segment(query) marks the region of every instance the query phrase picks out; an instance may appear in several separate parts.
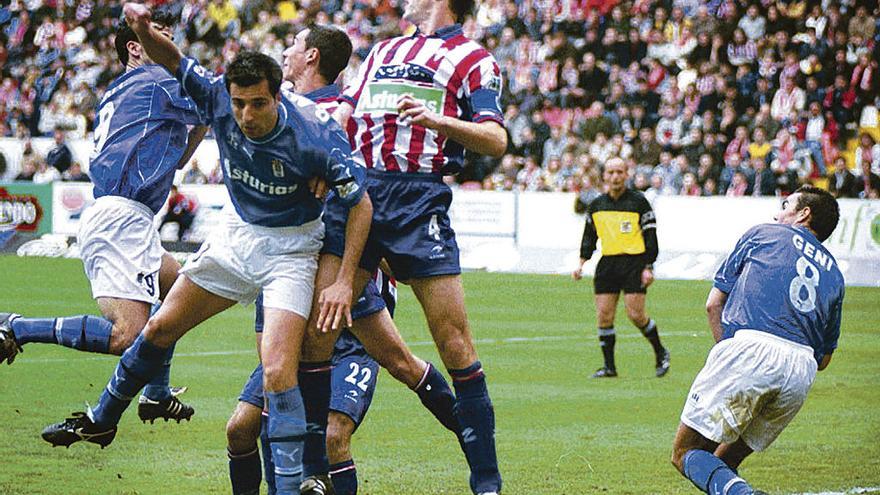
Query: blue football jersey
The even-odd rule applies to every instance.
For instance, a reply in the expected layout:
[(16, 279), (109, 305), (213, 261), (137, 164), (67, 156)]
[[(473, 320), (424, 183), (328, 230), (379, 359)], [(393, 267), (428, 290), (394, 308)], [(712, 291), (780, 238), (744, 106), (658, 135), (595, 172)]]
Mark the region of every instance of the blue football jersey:
[(794, 342), (813, 347), (817, 361), (836, 350), (840, 329), (842, 306), (845, 291), (844, 280), (835, 259), (808, 229), (778, 224), (763, 224), (752, 228), (743, 235), (715, 275), (714, 286), (729, 295), (722, 312), (723, 338), (732, 337), (739, 329), (751, 329), (767, 332)]
[(284, 227), (301, 225), (319, 218), (324, 204), (312, 194), (308, 186), (309, 178), (318, 177), (325, 179), (342, 203), (349, 207), (357, 203), (364, 193), (362, 183), (366, 171), (351, 160), (349, 143), (341, 128), (328, 114), (306, 98), (284, 91), (278, 108), (279, 118), (275, 129), (259, 140), (249, 139), (240, 129), (233, 116), (230, 97), (223, 76), (216, 76), (192, 59), (184, 58), (177, 73), (183, 87), (195, 102), (205, 122), (211, 125), (218, 145), (225, 183), (236, 211), (244, 222), (267, 227)]
[(179, 82), (162, 66), (150, 64), (126, 72), (111, 83), (97, 107), (93, 151), (90, 157), (89, 171), (94, 187), (95, 198), (109, 195), (125, 197), (143, 203), (156, 213), (161, 209), (169, 193), (177, 166), (187, 146), (188, 130), (187, 125), (201, 124), (200, 118), (193, 101), (182, 94)]

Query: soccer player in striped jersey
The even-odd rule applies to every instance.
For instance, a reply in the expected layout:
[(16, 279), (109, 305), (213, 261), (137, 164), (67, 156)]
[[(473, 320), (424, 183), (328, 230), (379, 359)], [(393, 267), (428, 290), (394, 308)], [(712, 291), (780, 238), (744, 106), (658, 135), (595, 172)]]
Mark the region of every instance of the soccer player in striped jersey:
[[(123, 22), (116, 30), (114, 42), (120, 62), (125, 66), (125, 73), (113, 81), (99, 103), (90, 168), (96, 202), (83, 213), (78, 240), (85, 269), (96, 302), (104, 318), (88, 315), (59, 318), (25, 318), (9, 313), (0, 313), (0, 363), (7, 359), (10, 365), (22, 346), (33, 343), (55, 344), (83, 351), (120, 355), (131, 345), (150, 316), (151, 308), (166, 296), (181, 265), (162, 248), (153, 220), (168, 196), (176, 170), (187, 162), (208, 129), (202, 126), (194, 102), (181, 91), (180, 85), (166, 69), (154, 63), (145, 53), (134, 32)], [(141, 420), (170, 419), (188, 419), (194, 412), (191, 407), (180, 402), (168, 386), (170, 357), (162, 373), (149, 383), (139, 401), (138, 413)], [(154, 13), (152, 24), (170, 39), (174, 19), (166, 11)]]
[[(378, 366), (371, 354), (397, 379), (415, 391), (423, 404), (443, 425), (458, 435), (459, 429), (453, 413), (454, 395), (441, 373), (430, 364), (414, 356), (404, 345), (391, 318), (396, 302), (396, 282), (379, 270), (364, 289), (352, 310), (352, 331), (343, 331), (336, 343), (330, 363), (301, 361), (299, 382), (305, 401), (308, 429), (303, 457), (304, 471), (303, 494), (322, 494), (328, 485), (326, 475), (331, 475), (337, 495), (357, 493), (357, 474), (350, 450), (351, 436), (366, 414), (375, 388)], [(293, 46), (285, 50), (283, 87), (296, 89), (328, 111), (337, 105), (338, 87), (331, 83), (347, 65), (351, 50), (347, 36), (336, 28), (317, 25), (298, 33)], [(261, 432), (266, 477), (272, 494), (271, 453), (265, 446), (265, 433), (260, 426), (263, 407), (262, 378), (259, 366), (246, 384), (235, 412), (227, 425), (230, 474), (234, 493), (250, 493), (260, 487), (259, 456), (256, 444), (257, 436)], [(335, 215), (336, 222), (326, 224), (325, 243), (344, 243), (345, 232), (344, 215)], [(257, 332), (261, 329), (262, 308), (259, 299), (256, 310)], [(325, 208), (340, 208), (338, 198), (331, 194)], [(368, 341), (370, 354), (354, 333)], [(330, 254), (322, 254), (318, 267), (326, 263)]]
[(500, 157), (508, 144), (498, 97), (501, 89), (500, 69), (489, 51), (464, 36), (459, 23), (473, 7), (473, 0), (407, 0), (403, 17), (419, 28), (413, 35), (397, 37), (377, 44), (366, 58), (354, 83), (344, 93), (341, 104), (335, 115), (353, 139), (354, 159), (368, 168), (366, 185), (374, 204), (374, 218), (361, 266), (369, 272), (385, 257), (397, 279), (410, 284), (424, 311), (432, 335), (444, 363), (453, 378), (456, 395), (456, 415), (462, 430), (463, 445), (471, 471), (470, 485), (474, 494), (500, 493), (501, 479), (496, 457), (494, 433), (494, 411), (468, 323), (460, 275), (459, 252), (448, 214), (452, 191), (443, 183), (443, 176), (457, 173), (462, 167), (464, 150)]

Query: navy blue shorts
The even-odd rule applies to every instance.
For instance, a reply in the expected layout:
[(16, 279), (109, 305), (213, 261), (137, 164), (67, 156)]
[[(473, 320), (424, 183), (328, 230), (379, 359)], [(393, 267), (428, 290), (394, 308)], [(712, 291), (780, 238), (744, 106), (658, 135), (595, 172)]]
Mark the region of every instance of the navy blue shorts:
[[(357, 320), (379, 312), (387, 307), (374, 281), (370, 280), (365, 287), (360, 296), (355, 302), (351, 312), (353, 320)], [(262, 291), (257, 298), (255, 304), (255, 317), (254, 322), (255, 330), (258, 334), (263, 331), (264, 323), (263, 298)]]
[[(449, 219), (448, 212), (452, 199), (452, 192), (439, 176), (426, 174), (379, 172), (369, 170), (366, 185), (374, 209), (373, 220), (360, 266), (370, 272), (374, 272), (382, 258), (387, 259), (396, 279), (403, 280), (441, 275), (460, 275), (459, 251)], [(325, 235), (323, 252), (341, 257), (343, 253), (345, 227), (348, 211), (331, 198), (327, 203), (324, 215)]]
[(239, 397), (239, 402), (245, 402), (261, 409), (265, 408), (264, 407), (263, 380), (263, 368), (260, 363), (252, 373), (245, 385)]
[(337, 342), (332, 362), (333, 366), (331, 373), (331, 397), (329, 409), (347, 415), (357, 425), (361, 424), (370, 406), (376, 386), (379, 367), (378, 363), (368, 355), (361, 344), (350, 332), (344, 331)]

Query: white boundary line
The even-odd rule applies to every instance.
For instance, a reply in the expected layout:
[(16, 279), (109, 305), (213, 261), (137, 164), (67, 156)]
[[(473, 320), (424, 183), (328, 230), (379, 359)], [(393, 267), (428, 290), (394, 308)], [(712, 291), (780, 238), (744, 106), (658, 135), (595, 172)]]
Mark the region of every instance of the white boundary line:
[[(497, 339), (476, 339), (475, 343), (479, 345), (490, 345), (570, 341), (590, 341), (591, 335), (585, 334), (582, 335), (522, 337), (512, 337)], [(86, 360), (118, 360), (119, 356), (109, 355), (96, 355), (88, 352), (88, 355), (73, 355), (68, 358), (44, 358), (28, 359), (26, 354), (18, 358), (21, 364), (33, 363), (38, 364), (72, 362)], [(244, 350), (236, 349), (237, 350), (218, 351), (182, 352), (173, 354), (175, 358), (186, 357), (201, 357), (224, 356), (255, 354), (255, 349)], [(663, 332), (660, 337), (688, 337), (695, 338), (705, 336), (695, 332)], [(617, 334), (617, 339), (642, 339), (642, 335), (638, 333), (628, 333), (624, 334)], [(415, 341), (407, 344), (411, 347), (417, 347), (434, 346), (434, 341)], [(32, 344), (38, 346), (45, 346), (45, 344)], [(704, 334), (708, 336), (708, 331)]]

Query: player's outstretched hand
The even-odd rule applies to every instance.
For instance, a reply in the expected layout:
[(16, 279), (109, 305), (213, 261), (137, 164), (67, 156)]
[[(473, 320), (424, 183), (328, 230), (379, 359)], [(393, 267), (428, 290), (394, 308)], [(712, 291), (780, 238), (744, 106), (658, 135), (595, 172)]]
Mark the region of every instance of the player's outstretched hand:
[(345, 323), (349, 328), (352, 324), (351, 309), (353, 290), (350, 284), (338, 280), (322, 291), (319, 296), (319, 315), (316, 324), (319, 331), (323, 333), (339, 329), (341, 324)]
[(128, 24), (134, 29), (136, 25), (143, 23), (149, 22), (151, 18), (151, 14), (149, 9), (145, 4), (130, 2), (124, 3), (123, 13)]
[(652, 284), (654, 280), (654, 276), (653, 269), (650, 268), (646, 268), (642, 270), (641, 279), (642, 287), (647, 288)]
[(441, 116), (430, 110), (422, 103), (417, 101), (407, 94), (398, 100), (398, 111), (399, 115), (398, 119), (401, 123), (406, 125), (410, 124), (417, 125), (436, 130), (441, 126)]

